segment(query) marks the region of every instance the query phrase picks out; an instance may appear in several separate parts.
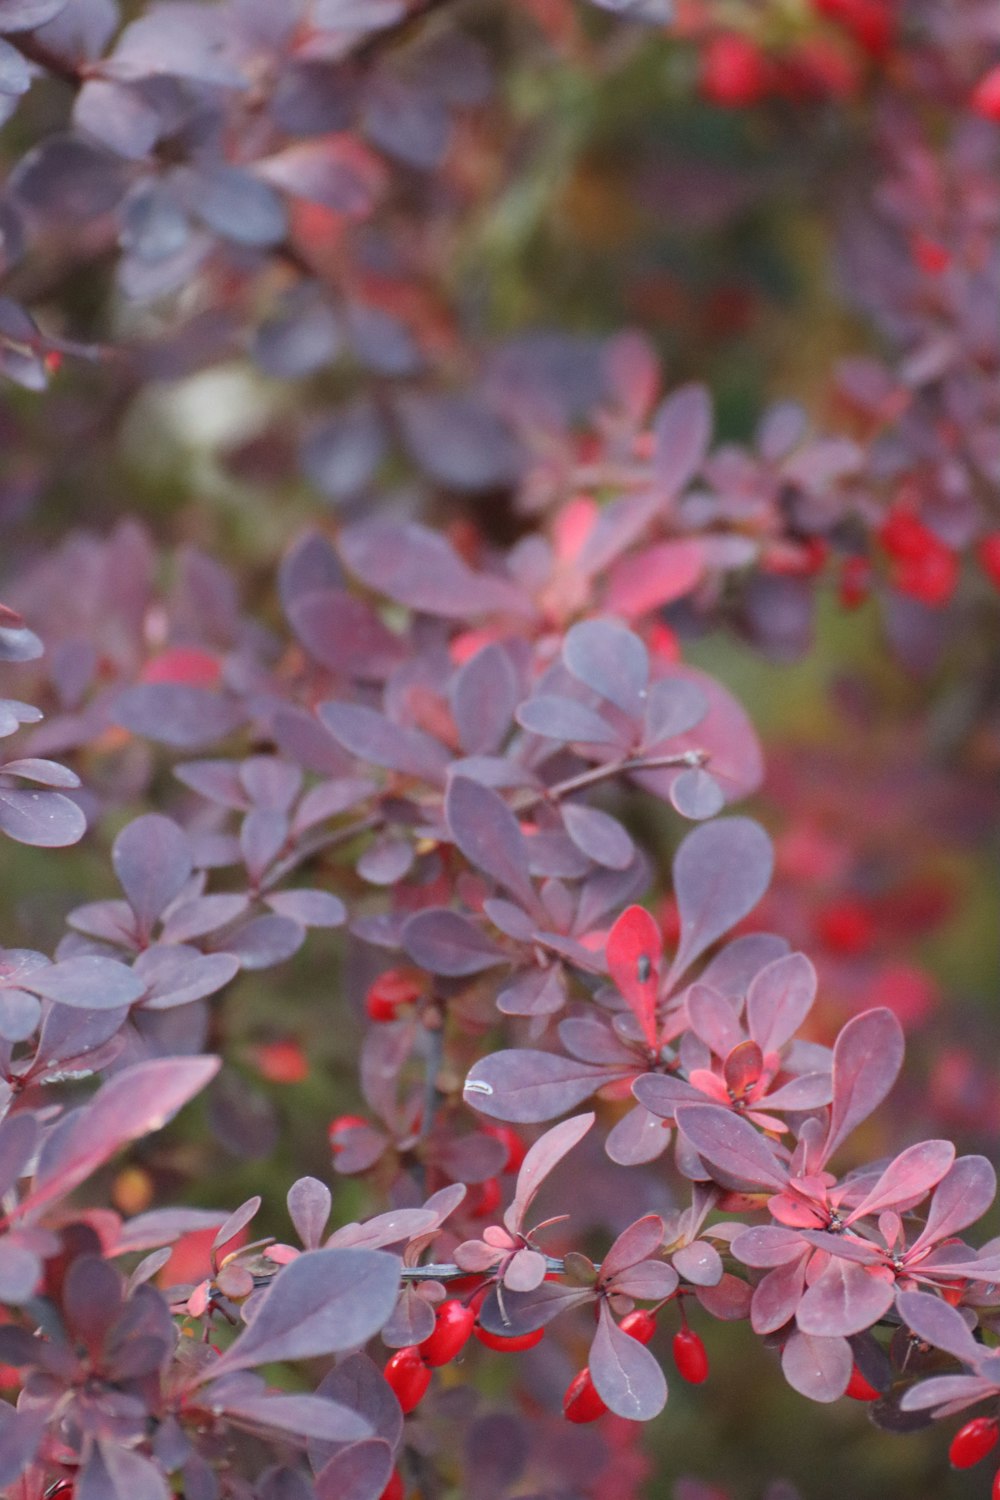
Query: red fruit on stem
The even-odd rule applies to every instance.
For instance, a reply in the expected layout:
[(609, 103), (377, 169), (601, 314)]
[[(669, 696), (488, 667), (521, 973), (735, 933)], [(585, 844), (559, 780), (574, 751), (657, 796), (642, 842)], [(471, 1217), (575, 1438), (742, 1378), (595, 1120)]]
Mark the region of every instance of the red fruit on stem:
[(528, 1147), (512, 1127), (499, 1124), (489, 1124), (480, 1126), (482, 1133), (496, 1140), (507, 1148), (507, 1158), (501, 1170), (505, 1172), (515, 1172), (519, 1170), (527, 1153)]
[(493, 1216), (499, 1208), (502, 1200), (501, 1190), (497, 1178), (491, 1177), (482, 1182), (478, 1187), (478, 1191), (471, 1199), (468, 1206), (469, 1213), (475, 1218), (488, 1218)]
[(622, 1319), (620, 1327), (628, 1336), (643, 1344), (649, 1344), (656, 1330), (656, 1319), (654, 1314), (646, 1310), (636, 1309), (628, 1314)]
[(424, 1360), (430, 1367), (439, 1367), (448, 1363), (461, 1352), (471, 1335), (475, 1320), (475, 1312), (454, 1297), (442, 1303), (436, 1310), (434, 1331), (418, 1346)]
[(873, 1401), (880, 1398), (881, 1393), (867, 1381), (855, 1364), (852, 1368), (852, 1373), (844, 1394), (852, 1399), (859, 1401)]
[(769, 80), (766, 60), (756, 44), (747, 37), (735, 32), (724, 32), (711, 39), (703, 54), (700, 78), (700, 86), (703, 96), (712, 103), (725, 108), (737, 108), (749, 106), (759, 101), (766, 93)]
[(709, 1372), (708, 1356), (702, 1340), (699, 1335), (689, 1328), (684, 1327), (675, 1334), (672, 1343), (672, 1353), (678, 1372), (685, 1381), (692, 1384), (701, 1384), (708, 1378)]
[(607, 1412), (607, 1407), (596, 1391), (590, 1376), (589, 1368), (584, 1367), (571, 1382), (563, 1398), (563, 1415), (571, 1422), (582, 1424), (594, 1421)]
[(991, 1500), (1000, 1500), (1000, 1470), (998, 1470), (994, 1476), (993, 1483), (991, 1487)]
[(965, 1469), (979, 1463), (995, 1446), (1000, 1436), (1000, 1422), (996, 1419), (983, 1416), (971, 1420), (964, 1424), (953, 1437), (949, 1449), (949, 1459), (952, 1466), (957, 1469)]
[(483, 1328), (477, 1322), (473, 1331), (477, 1340), (487, 1348), (500, 1352), (520, 1352), (537, 1346), (544, 1337), (544, 1327), (523, 1334), (509, 1336), (499, 1335)]
[(412, 1412), (424, 1397), (430, 1384), (431, 1372), (418, 1346), (406, 1346), (391, 1356), (384, 1368), (384, 1376), (397, 1398), (404, 1414)]
[(405, 1487), (399, 1471), (394, 1470), (387, 1485), (378, 1500), (405, 1500)]
[(1000, 591), (1000, 532), (993, 532), (982, 538), (979, 543), (977, 550), (978, 561), (984, 572), (996, 588)]
[(1000, 65), (990, 70), (979, 82), (974, 89), (970, 98), (970, 104), (973, 111), (985, 118), (996, 123), (1000, 123)]
[(400, 1006), (413, 1003), (423, 994), (424, 986), (418, 971), (405, 968), (396, 968), (385, 971), (373, 981), (366, 994), (365, 1007), (369, 1018), (376, 1022), (387, 1022), (395, 1019)]

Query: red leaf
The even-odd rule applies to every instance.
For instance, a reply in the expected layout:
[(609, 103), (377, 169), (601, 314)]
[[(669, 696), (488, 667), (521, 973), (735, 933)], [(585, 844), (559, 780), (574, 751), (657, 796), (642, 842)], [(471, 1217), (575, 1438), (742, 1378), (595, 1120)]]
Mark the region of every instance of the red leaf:
[(622, 913), (609, 932), (606, 947), (606, 957), (610, 975), (639, 1022), (649, 1046), (655, 1049), (658, 1041), (656, 1009), (663, 941), (661, 931), (652, 916), (642, 907), (632, 905)]

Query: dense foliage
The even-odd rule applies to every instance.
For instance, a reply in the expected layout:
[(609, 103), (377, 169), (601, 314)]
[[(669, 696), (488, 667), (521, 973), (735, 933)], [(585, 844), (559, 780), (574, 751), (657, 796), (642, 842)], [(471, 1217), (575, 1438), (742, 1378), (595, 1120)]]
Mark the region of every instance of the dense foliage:
[[(0, 1488), (14, 1500), (501, 1500), (639, 1496), (651, 1473), (641, 1424), (663, 1417), (669, 1379), (707, 1388), (683, 1408), (701, 1478), (670, 1468), (677, 1500), (712, 1500), (712, 1376), (760, 1340), (799, 1399), (866, 1403), (879, 1433), (932, 1433), (926, 1493), (988, 1456), (1000, 1434), (1000, 1237), (995, 1237), (996, 1025), (954, 1004), (920, 941), (952, 932), (996, 828), (1000, 721), (1000, 27), (974, 0), (830, 0), (750, 7), (640, 0), (0, 0), (3, 520), (0, 736), (0, 828), (11, 873), (0, 957)], [(777, 736), (771, 697), (817, 659), (834, 680), (805, 704), (819, 732)], [(831, 1469), (808, 1494), (889, 1492)], [(769, 1470), (767, 1500), (801, 1493)], [(850, 659), (859, 618), (871, 662)], [(808, 319), (827, 335), (792, 351)]]

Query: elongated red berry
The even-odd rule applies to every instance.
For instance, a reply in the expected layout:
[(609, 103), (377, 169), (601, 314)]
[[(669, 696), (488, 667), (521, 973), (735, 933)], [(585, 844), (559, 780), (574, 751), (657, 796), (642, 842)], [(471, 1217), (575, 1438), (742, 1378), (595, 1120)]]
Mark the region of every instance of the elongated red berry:
[(510, 1336), (499, 1335), (485, 1329), (477, 1323), (473, 1329), (476, 1339), (487, 1348), (500, 1352), (520, 1352), (537, 1346), (543, 1338), (545, 1333), (544, 1327), (523, 1334)]
[(740, 33), (723, 32), (711, 39), (703, 54), (700, 78), (700, 87), (703, 96), (712, 103), (725, 108), (738, 108), (752, 105), (761, 99), (767, 90), (769, 82), (767, 60), (753, 41)]
[(708, 1378), (709, 1370), (708, 1356), (702, 1340), (699, 1335), (689, 1328), (683, 1328), (674, 1335), (672, 1349), (675, 1364), (679, 1373), (684, 1380), (692, 1384), (701, 1384)]
[(378, 1500), (405, 1500), (405, 1487), (400, 1473), (397, 1468), (392, 1474), (388, 1483)]
[(996, 1444), (1000, 1435), (1000, 1424), (996, 1419), (983, 1416), (972, 1419), (961, 1427), (952, 1439), (949, 1449), (949, 1461), (954, 1468), (963, 1469), (974, 1466), (987, 1456)]
[(412, 1412), (424, 1397), (430, 1384), (431, 1372), (418, 1346), (406, 1346), (391, 1356), (384, 1369), (385, 1379), (394, 1392), (404, 1413)]
[(1000, 1500), (1000, 1470), (998, 1470), (994, 1476), (993, 1483), (991, 1487), (991, 1500)]
[(499, 1182), (497, 1178), (491, 1177), (486, 1179), (480, 1184), (474, 1195), (470, 1193), (470, 1200), (467, 1205), (470, 1216), (478, 1218), (491, 1218), (499, 1208), (502, 1201), (502, 1196)]
[(563, 1398), (563, 1407), (564, 1415), (569, 1421), (580, 1424), (588, 1423), (596, 1420), (607, 1412), (607, 1407), (598, 1394), (593, 1384), (588, 1367), (584, 1367), (571, 1382)]
[(846, 1396), (859, 1401), (873, 1401), (880, 1398), (881, 1393), (867, 1381), (855, 1364), (852, 1368), (851, 1376), (845, 1391)]
[(643, 1344), (649, 1344), (656, 1330), (656, 1322), (655, 1315), (649, 1311), (636, 1309), (628, 1314), (622, 1319), (620, 1327), (628, 1336)]
[(430, 1367), (439, 1367), (447, 1364), (459, 1354), (470, 1338), (475, 1321), (475, 1312), (457, 1299), (452, 1298), (443, 1302), (436, 1311), (434, 1331), (418, 1346), (424, 1360)]

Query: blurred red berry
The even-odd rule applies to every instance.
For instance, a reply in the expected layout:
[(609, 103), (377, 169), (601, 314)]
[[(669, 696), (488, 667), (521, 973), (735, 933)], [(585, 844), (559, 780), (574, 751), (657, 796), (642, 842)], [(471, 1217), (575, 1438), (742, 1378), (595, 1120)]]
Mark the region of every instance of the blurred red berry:
[(424, 991), (424, 983), (418, 971), (405, 968), (394, 968), (386, 971), (375, 979), (367, 991), (365, 1002), (366, 1011), (370, 1019), (376, 1022), (386, 1022), (396, 1019), (399, 1007), (417, 1001)]
[(992, 532), (980, 540), (977, 550), (977, 557), (984, 572), (996, 588), (1000, 591), (1000, 532)]
[(700, 77), (700, 86), (703, 96), (712, 103), (725, 108), (742, 108), (758, 102), (768, 92), (769, 70), (766, 59), (756, 44), (747, 37), (737, 32), (724, 32), (712, 38), (703, 53)]
[(628, 1336), (643, 1344), (649, 1344), (656, 1331), (656, 1319), (654, 1314), (646, 1310), (636, 1309), (628, 1314), (622, 1319), (620, 1327)]
[(502, 1202), (502, 1196), (499, 1182), (494, 1176), (482, 1182), (470, 1195), (468, 1210), (471, 1216), (478, 1218), (488, 1218), (495, 1215)]
[(393, 1471), (388, 1483), (378, 1500), (405, 1500), (405, 1487), (400, 1473), (398, 1469)]
[(847, 956), (857, 955), (871, 947), (875, 933), (874, 924), (871, 914), (861, 901), (849, 896), (831, 903), (820, 910), (817, 917), (817, 933), (820, 940), (830, 951)]
[(507, 1149), (507, 1157), (501, 1170), (505, 1172), (515, 1172), (519, 1170), (527, 1153), (528, 1147), (522, 1139), (512, 1127), (499, 1124), (487, 1124), (480, 1127), (482, 1133), (500, 1142)]
[(853, 609), (858, 607), (866, 601), (869, 596), (872, 572), (870, 564), (866, 558), (859, 556), (846, 558), (841, 569), (838, 590), (840, 601), (844, 608)]
[(970, 97), (970, 105), (974, 112), (991, 121), (1000, 123), (1000, 65), (990, 70), (977, 84)]

